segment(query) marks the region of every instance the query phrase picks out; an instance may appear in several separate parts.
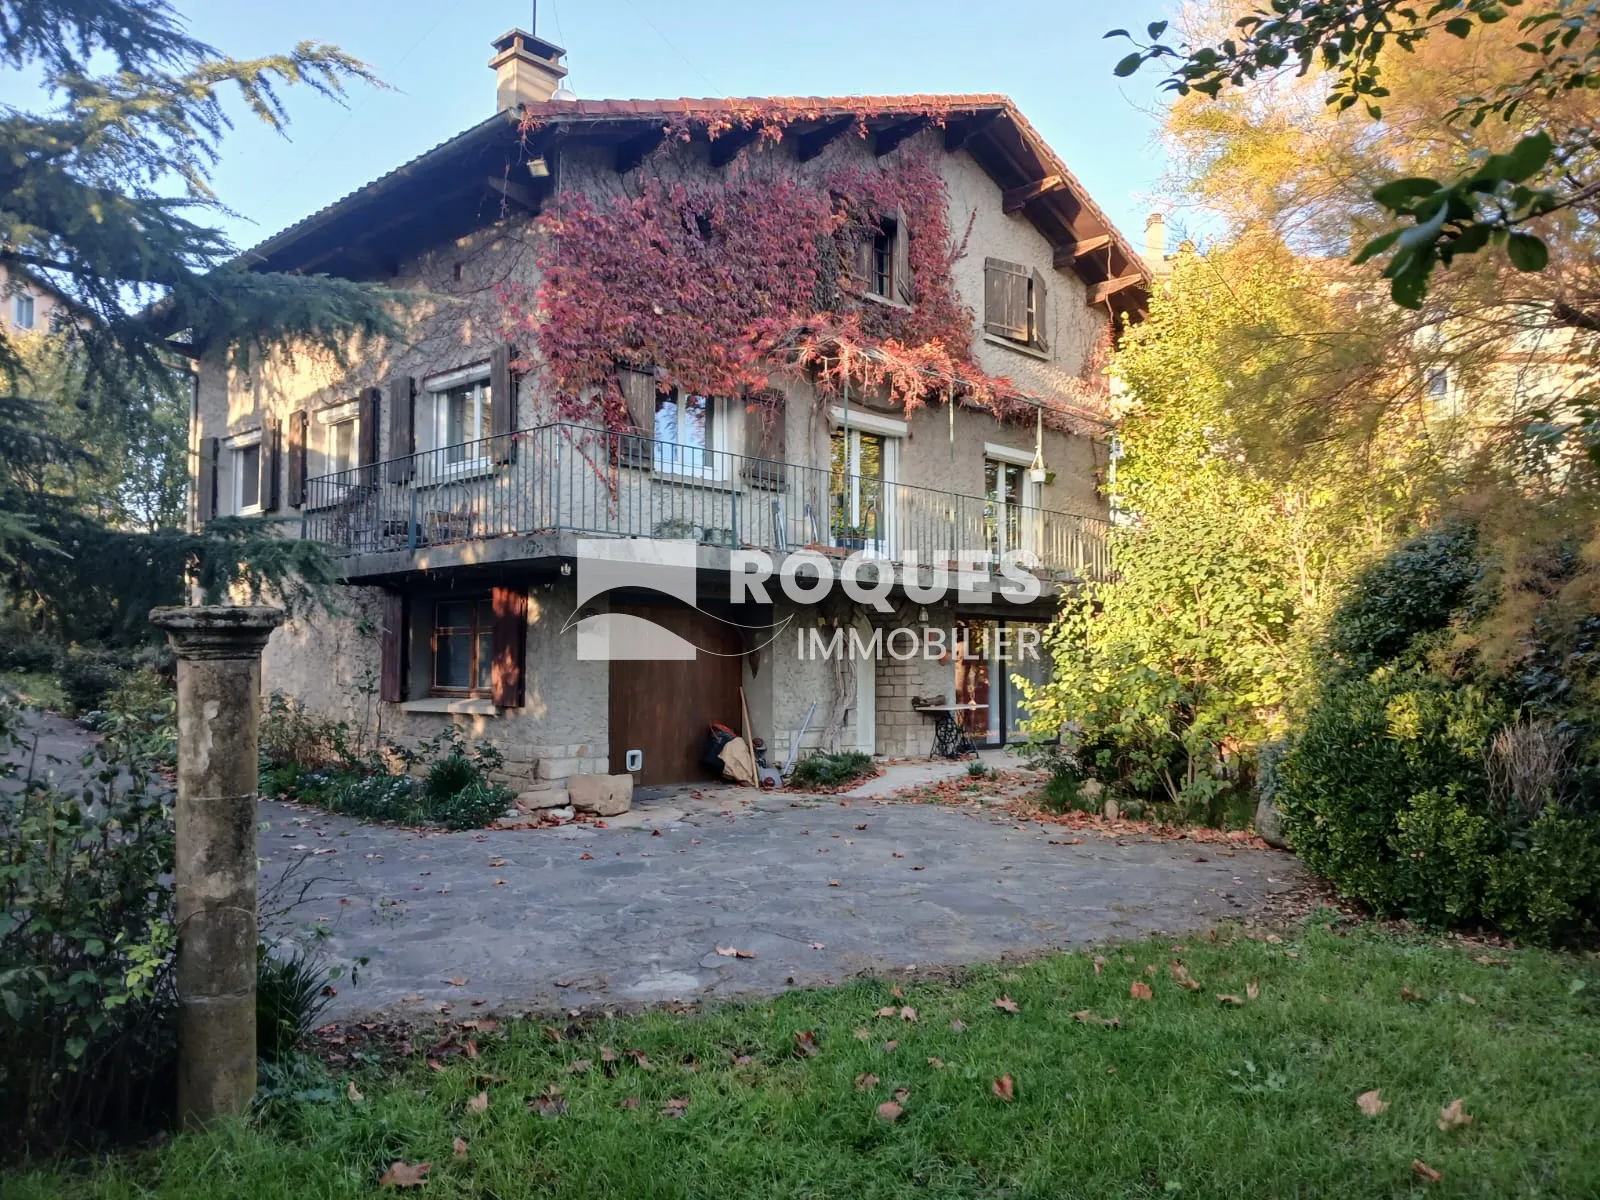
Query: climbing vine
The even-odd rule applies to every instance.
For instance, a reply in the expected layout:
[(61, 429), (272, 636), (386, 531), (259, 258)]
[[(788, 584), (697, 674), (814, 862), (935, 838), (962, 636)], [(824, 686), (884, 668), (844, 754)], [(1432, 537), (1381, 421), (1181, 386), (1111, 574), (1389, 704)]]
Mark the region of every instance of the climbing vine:
[[(809, 177), (752, 170), (747, 153), (719, 178), (679, 182), (647, 177), (636, 194), (596, 198), (567, 189), (547, 204), (533, 227), (539, 282), (535, 291), (513, 283), (501, 288), (502, 318), (512, 339), (538, 345), (538, 369), (558, 419), (625, 429), (629, 423), (616, 372), (619, 364), (654, 369), (660, 381), (697, 394), (735, 396), (764, 387), (778, 369), (806, 373), (829, 396), (849, 388), (875, 390), (909, 413), (928, 402), (956, 398), (1004, 417), (1032, 413), (1009, 380), (984, 374), (971, 353), (973, 315), (955, 287), (952, 268), (966, 253), (971, 221), (958, 237), (951, 231), (947, 191), (931, 154), (903, 151), (883, 165), (837, 167)], [(853, 268), (858, 244), (878, 232), (885, 215), (899, 212), (905, 222), (912, 303), (882, 303), (864, 295)], [(669, 147), (688, 131), (668, 125)]]

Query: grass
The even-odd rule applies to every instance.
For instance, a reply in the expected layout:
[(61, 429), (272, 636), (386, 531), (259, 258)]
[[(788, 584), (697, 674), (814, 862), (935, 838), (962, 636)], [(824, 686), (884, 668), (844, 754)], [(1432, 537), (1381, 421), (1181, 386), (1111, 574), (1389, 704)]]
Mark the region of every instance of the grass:
[[(1017, 966), (976, 968), (954, 983), (877, 980), (696, 1014), (583, 1019), (575, 1037), (552, 1041), (538, 1022), (517, 1022), (478, 1038), (479, 1058), (452, 1057), (436, 1072), (417, 1055), (398, 1071), (367, 1065), (350, 1077), (365, 1099), (353, 1103), (341, 1076), (327, 1101), (279, 1105), (253, 1125), (233, 1124), (120, 1159), (12, 1174), (0, 1186), (6, 1199), (56, 1197), (369, 1197), (392, 1160), (433, 1163), (423, 1195), (435, 1197), (1086, 1197), (1581, 1196), (1600, 1192), (1600, 975), (1592, 959), (1531, 950), (1491, 951), (1435, 940), (1311, 926), (1283, 941), (1194, 939), (1175, 952), (1165, 940), (1108, 949), (1102, 974), (1084, 952)], [(545, 1119), (525, 1103), (552, 1085), (563, 1089), (567, 1112)], [(1460, 1097), (1472, 1124), (1440, 1131), (1440, 1109)], [(899, 1087), (910, 1089), (898, 1121), (884, 1122), (876, 1110)], [(1389, 1108), (1369, 1118), (1355, 1098), (1377, 1087)], [(1411, 1174), (1413, 1158), (1443, 1172), (1443, 1183), (1424, 1185)], [(1181, 989), (1166, 964), (1179, 958), (1202, 989)], [(873, 1014), (888, 1005), (915, 1007), (916, 1022)], [(818, 1054), (797, 1055), (796, 1032), (812, 1031)], [(1015, 1101), (997, 1099), (991, 1084), (1012, 1075)], [(620, 1055), (612, 1078), (601, 1071), (602, 1044)], [(1234, 1007), (1216, 993), (1244, 996), (1256, 980), (1260, 997)], [(1153, 1000), (1131, 997), (1130, 983), (1148, 982)], [(660, 1111), (679, 1097), (689, 1102), (677, 1119)], [(1085, 1008), (1121, 1027), (1074, 1019)], [(482, 1087), (489, 1101), (481, 1113), (468, 1104)], [(1017, 1002), (1016, 1014), (993, 1006), (1004, 995)], [(647, 1055), (646, 1071), (624, 1051)], [(864, 1072), (881, 1081), (858, 1089)]]
[(0, 691), (12, 691), (24, 703), (57, 712), (64, 711), (68, 703), (57, 673), (46, 672), (0, 671)]

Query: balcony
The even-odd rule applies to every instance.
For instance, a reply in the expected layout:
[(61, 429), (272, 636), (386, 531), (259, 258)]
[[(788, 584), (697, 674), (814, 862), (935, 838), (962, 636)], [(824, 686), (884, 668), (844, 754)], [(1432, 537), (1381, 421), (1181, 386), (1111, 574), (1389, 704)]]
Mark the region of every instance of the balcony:
[(1105, 578), (1109, 569), (1106, 522), (1095, 518), (769, 460), (568, 424), (550, 424), (506, 435), (420, 453), (308, 479), (302, 533), (346, 555), (406, 555), (427, 549), (533, 535), (570, 534), (692, 540), (706, 546), (784, 553), (806, 549), (837, 557), (856, 551), (898, 565), (913, 555), (920, 566), (954, 564), (962, 553), (995, 563), (1008, 550), (1034, 556), (1036, 575), (1058, 582)]

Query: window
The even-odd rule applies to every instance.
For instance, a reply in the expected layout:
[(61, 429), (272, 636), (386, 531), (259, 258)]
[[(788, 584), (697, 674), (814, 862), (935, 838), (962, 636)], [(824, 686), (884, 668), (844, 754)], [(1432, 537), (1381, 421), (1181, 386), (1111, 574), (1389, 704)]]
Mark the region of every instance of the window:
[(836, 545), (862, 550), (883, 538), (883, 512), (888, 446), (884, 436), (852, 429), (836, 429), (831, 435), (830, 526)]
[(326, 473), (338, 473), (347, 471), (357, 466), (358, 422), (354, 417), (329, 423), (325, 428)]
[(21, 329), (28, 330), (34, 328), (35, 322), (35, 298), (27, 293), (19, 293), (14, 296), (13, 311), (14, 324)]
[(262, 446), (257, 444), (235, 448), (231, 454), (231, 465), (234, 484), (235, 514), (241, 514), (257, 510), (261, 507), (260, 487), (261, 483), (260, 473)]
[(658, 470), (686, 473), (704, 473), (710, 465), (712, 445), (714, 404), (708, 397), (680, 392), (677, 388), (657, 388), (653, 430), (655, 465)]
[(434, 395), (434, 447), (444, 451), (444, 461), (449, 464), (464, 463), (487, 457), (488, 449), (483, 443), (489, 428), (490, 384), (486, 378), (437, 391)]
[(873, 294), (886, 298), (893, 297), (894, 275), (894, 249), (897, 233), (894, 220), (885, 219), (880, 230), (873, 234), (868, 288)]
[(1040, 272), (1020, 265), (988, 257), (985, 261), (985, 300), (984, 327), (987, 334), (1041, 351), (1048, 350), (1047, 286)]
[(431, 688), (432, 694), (446, 696), (483, 697), (491, 695), (493, 658), (493, 604), (487, 596), (482, 598), (442, 600), (435, 603), (432, 636), (433, 677)]
[(1039, 486), (1030, 476), (1026, 453), (986, 443), (984, 527), (989, 554), (995, 560), (1008, 551), (1038, 551), (1035, 533), (1038, 527)]
[(909, 255), (909, 230), (903, 210), (897, 209), (892, 213), (882, 214), (871, 224), (857, 230), (854, 271), (855, 277), (864, 295), (893, 303), (912, 305), (914, 292)]
[(1449, 389), (1448, 373), (1441, 369), (1435, 369), (1427, 373), (1426, 384), (1428, 396), (1435, 401), (1441, 401), (1447, 397)]

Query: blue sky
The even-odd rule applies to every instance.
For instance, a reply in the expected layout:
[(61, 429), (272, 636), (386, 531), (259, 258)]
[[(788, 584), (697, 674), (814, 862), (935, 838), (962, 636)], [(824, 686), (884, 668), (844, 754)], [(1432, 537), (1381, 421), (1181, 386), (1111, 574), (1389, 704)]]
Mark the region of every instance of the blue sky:
[[(1110, 71), (1127, 44), (1101, 39), (1108, 27), (1142, 25), (1174, 6), (1154, 0), (1016, 0), (1004, 5), (947, 0), (540, 0), (539, 33), (567, 47), (571, 86), (584, 98), (951, 92), (1008, 93), (1136, 245), (1161, 172), (1154, 111), (1159, 102), (1152, 73), (1119, 82)], [(287, 141), (242, 118), (214, 178), (220, 197), (239, 214), (228, 230), (240, 245), (249, 245), (491, 114), (495, 87), (487, 65), (492, 37), (530, 20), (527, 0), (177, 0), (196, 35), (236, 57), (267, 53), (306, 38), (331, 42), (371, 64), (394, 91), (355, 90), (346, 109), (307, 93), (289, 95), (293, 120)]]

